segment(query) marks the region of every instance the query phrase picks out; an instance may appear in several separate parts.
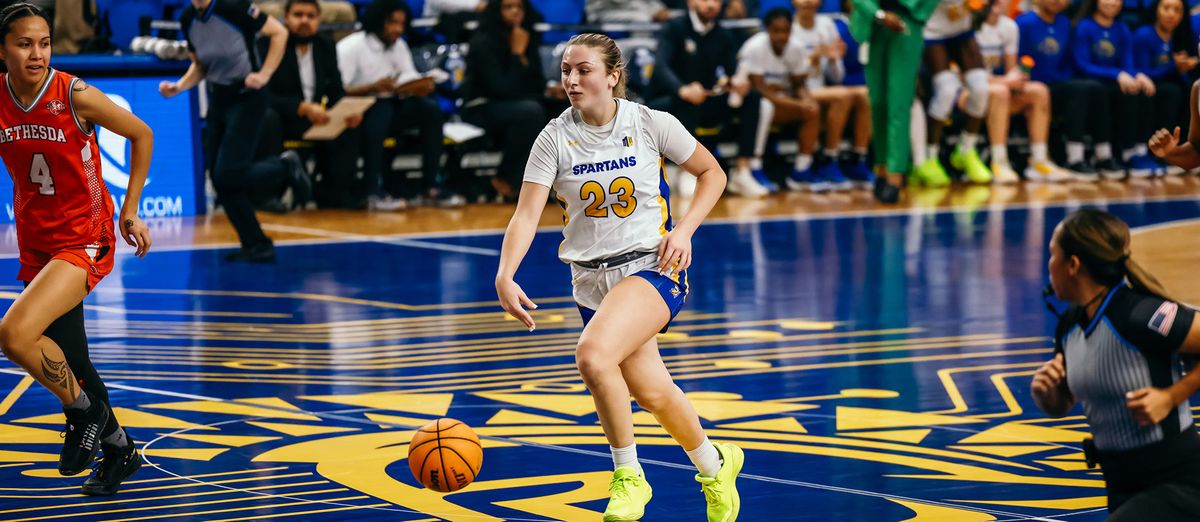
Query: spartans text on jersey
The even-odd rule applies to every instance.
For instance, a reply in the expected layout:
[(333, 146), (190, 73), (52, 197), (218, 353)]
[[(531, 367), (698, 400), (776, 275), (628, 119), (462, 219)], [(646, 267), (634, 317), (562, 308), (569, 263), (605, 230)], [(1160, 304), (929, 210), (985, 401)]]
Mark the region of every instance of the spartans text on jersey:
[(6, 128), (0, 132), (0, 144), (16, 141), (25, 140), (42, 140), (66, 143), (67, 141), (62, 130), (58, 128), (40, 125), (28, 124), (24, 124)]
[(574, 165), (572, 169), (572, 174), (576, 175), (602, 172), (632, 167), (636, 166), (636, 156), (628, 156), (628, 157), (612, 160), (605, 160), (599, 162)]

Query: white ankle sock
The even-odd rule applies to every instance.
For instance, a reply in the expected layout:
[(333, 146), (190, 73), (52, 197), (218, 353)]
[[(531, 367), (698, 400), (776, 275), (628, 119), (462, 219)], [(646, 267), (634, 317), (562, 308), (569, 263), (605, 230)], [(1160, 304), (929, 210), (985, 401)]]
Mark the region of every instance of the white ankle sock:
[(991, 145), (990, 149), (991, 153), (991, 162), (1002, 162), (1007, 163), (1008, 159), (1007, 152), (1007, 145)]
[(762, 159), (758, 157), (754, 157), (756, 158), (751, 158), (749, 162), (749, 166), (751, 170), (762, 170)]
[(611, 452), (614, 464), (614, 469), (621, 467), (626, 467), (633, 468), (640, 475), (643, 471), (638, 460), (637, 453), (636, 442), (626, 447), (622, 448), (610, 447)]
[(1094, 155), (1097, 160), (1104, 160), (1112, 158), (1112, 149), (1110, 143), (1100, 143), (1095, 146), (1094, 151)]
[(1068, 142), (1066, 147), (1068, 164), (1076, 164), (1084, 161), (1084, 144), (1080, 142)]
[(940, 145), (936, 144), (931, 144), (926, 147), (927, 153), (927, 157), (930, 158), (939, 159), (940, 151)]
[(974, 133), (963, 132), (960, 137), (959, 146), (961, 150), (968, 151), (976, 148), (979, 140), (979, 135)]
[[(1047, 161), (1047, 143), (1035, 143), (1030, 145), (1031, 157), (1037, 161)], [(1082, 161), (1083, 153), (1081, 145), (1079, 153), (1079, 161)]]
[(811, 167), (813, 160), (812, 155), (808, 154), (797, 154), (794, 161), (794, 169), (798, 171), (802, 171), (806, 170)]
[(706, 437), (699, 447), (686, 452), (689, 458), (697, 468), (700, 474), (707, 477), (715, 477), (720, 470), (722, 463), (720, 454), (710, 440)]

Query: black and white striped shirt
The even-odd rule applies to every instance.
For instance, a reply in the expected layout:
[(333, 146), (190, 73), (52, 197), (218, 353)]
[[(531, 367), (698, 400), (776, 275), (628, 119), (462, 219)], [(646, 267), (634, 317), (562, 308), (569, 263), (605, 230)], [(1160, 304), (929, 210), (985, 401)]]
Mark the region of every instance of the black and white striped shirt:
[(1159, 425), (1140, 427), (1127, 407), (1126, 393), (1145, 387), (1167, 388), (1182, 377), (1178, 349), (1186, 338), (1193, 322), (1194, 311), (1184, 306), (1130, 289), (1123, 283), (1109, 291), (1094, 317), (1089, 320), (1081, 307), (1073, 306), (1064, 315), (1056, 332), (1056, 353), (1064, 353), (1067, 384), (1073, 396), (1082, 403), (1097, 449), (1104, 451), (1125, 451), (1161, 441), (1192, 427), (1193, 418), (1187, 401), (1179, 405)]

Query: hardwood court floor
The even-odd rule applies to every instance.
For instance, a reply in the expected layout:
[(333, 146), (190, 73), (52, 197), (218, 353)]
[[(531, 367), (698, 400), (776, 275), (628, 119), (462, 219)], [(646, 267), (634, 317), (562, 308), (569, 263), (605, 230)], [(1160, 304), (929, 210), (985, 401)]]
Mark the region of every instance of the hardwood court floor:
[[(59, 477), (55, 469), (62, 418), (52, 397), (6, 361), (0, 369), (0, 519), (135, 520), (196, 519), (597, 520), (604, 506), (611, 463), (592, 403), (572, 364), (580, 322), (571, 299), (567, 268), (554, 257), (561, 214), (549, 208), (518, 280), (537, 303), (538, 330), (527, 333), (496, 307), (492, 280), (509, 205), (478, 205), (448, 210), (424, 208), (397, 213), (305, 212), (261, 216), (279, 246), (279, 262), (269, 265), (229, 265), (219, 257), (234, 240), (222, 216), (154, 221), (156, 250), (143, 261), (121, 253), (115, 270), (86, 301), (91, 354), (109, 384), (117, 416), (144, 449), (147, 464), (115, 498), (93, 499), (77, 495), (83, 477)], [(1047, 244), (1052, 228), (1072, 207), (1102, 205), (1137, 227), (1134, 252), (1183, 299), (1200, 303), (1200, 287), (1193, 276), (1200, 228), (1200, 178), (1186, 177), (1092, 185), (977, 187), (912, 193), (899, 207), (878, 207), (865, 192), (822, 196), (784, 194), (757, 201), (727, 197), (693, 239), (697, 265), (689, 271), (692, 293), (670, 332), (659, 337), (664, 360), (695, 405), (711, 437), (743, 446), (748, 459), (740, 482), (742, 520), (1103, 520), (1102, 478), (1083, 464), (1079, 441), (1087, 432), (1080, 413), (1053, 421), (1043, 418), (1027, 397), (1031, 373), (1049, 356), (1052, 320), (1041, 303)], [(418, 487), (407, 468), (407, 443), (415, 427), (443, 415), (465, 420), (484, 438), (485, 458), (479, 480), (461, 492), (441, 496)], [(646, 520), (703, 520), (705, 504), (686, 457), (648, 413), (634, 408), (639, 451), (655, 491)], [(14, 236), (10, 227), (0, 248), (0, 273), (16, 274)], [(0, 285), (0, 298), (11, 301), (20, 289), (16, 282)]]

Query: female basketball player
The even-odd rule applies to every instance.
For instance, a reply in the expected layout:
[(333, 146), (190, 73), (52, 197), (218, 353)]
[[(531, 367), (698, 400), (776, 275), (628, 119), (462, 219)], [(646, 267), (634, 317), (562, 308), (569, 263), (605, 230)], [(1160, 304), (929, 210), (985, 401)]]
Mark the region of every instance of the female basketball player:
[(85, 469), (103, 447), (104, 458), (82, 488), (85, 494), (112, 495), (122, 481), (139, 468), (141, 459), (124, 429), (120, 428), (108, 405), (107, 391), (88, 358), (81, 302), (93, 287), (112, 270), (115, 241), (113, 226), (114, 205), (101, 174), (95, 130), (97, 125), (128, 139), (131, 145), (130, 178), (119, 219), (120, 235), (142, 258), (151, 246), (149, 230), (136, 214), (151, 157), (153, 135), (147, 124), (110, 101), (104, 94), (75, 77), (50, 68), (51, 46), (50, 24), (41, 10), (29, 4), (19, 3), (0, 10), (0, 56), (9, 71), (2, 75), (8, 93), (0, 96), (0, 156), (14, 182), (13, 204), (21, 266), (18, 276), (27, 286), (0, 321), (0, 346), (7, 358), (23, 368), (62, 402), (67, 420), (58, 472), (71, 476)]
[(1082, 402), (1092, 437), (1084, 442), (1085, 455), (1103, 469), (1111, 522), (1200, 520), (1200, 442), (1187, 399), (1200, 388), (1200, 372), (1181, 373), (1180, 353), (1200, 354), (1200, 326), (1193, 310), (1170, 299), (1159, 282), (1130, 258), (1130, 236), (1128, 226), (1113, 215), (1092, 208), (1074, 211), (1056, 227), (1050, 242), (1049, 277), (1054, 294), (1073, 305), (1060, 317), (1055, 336), (1055, 356), (1035, 373), (1030, 390), (1036, 405), (1053, 418), (1065, 415), (1077, 401)]
[[(740, 447), (709, 442), (689, 401), (672, 380), (658, 352), (655, 334), (666, 330), (688, 292), (686, 270), (692, 263), (691, 236), (725, 189), (726, 175), (714, 158), (673, 116), (622, 99), (626, 76), (620, 50), (608, 36), (581, 33), (570, 40), (562, 59), (562, 81), (572, 107), (548, 124), (534, 143), (515, 212), (506, 232), (495, 286), (503, 308), (533, 330), (535, 322), (526, 309), (537, 308), (513, 278), (532, 241), (551, 187), (565, 211), (564, 239), (558, 257), (571, 264), (575, 297), (585, 324), (575, 355), (582, 377), (592, 394), (601, 423), (612, 450), (615, 470), (604, 521), (638, 520), (652, 494), (637, 459), (629, 396), (653, 414), (685, 451), (700, 471), (696, 478), (707, 498), (708, 521), (735, 521), (740, 504), (734, 482), (745, 460)], [(677, 224), (673, 223), (662, 161), (666, 157), (699, 179), (690, 210)]]

